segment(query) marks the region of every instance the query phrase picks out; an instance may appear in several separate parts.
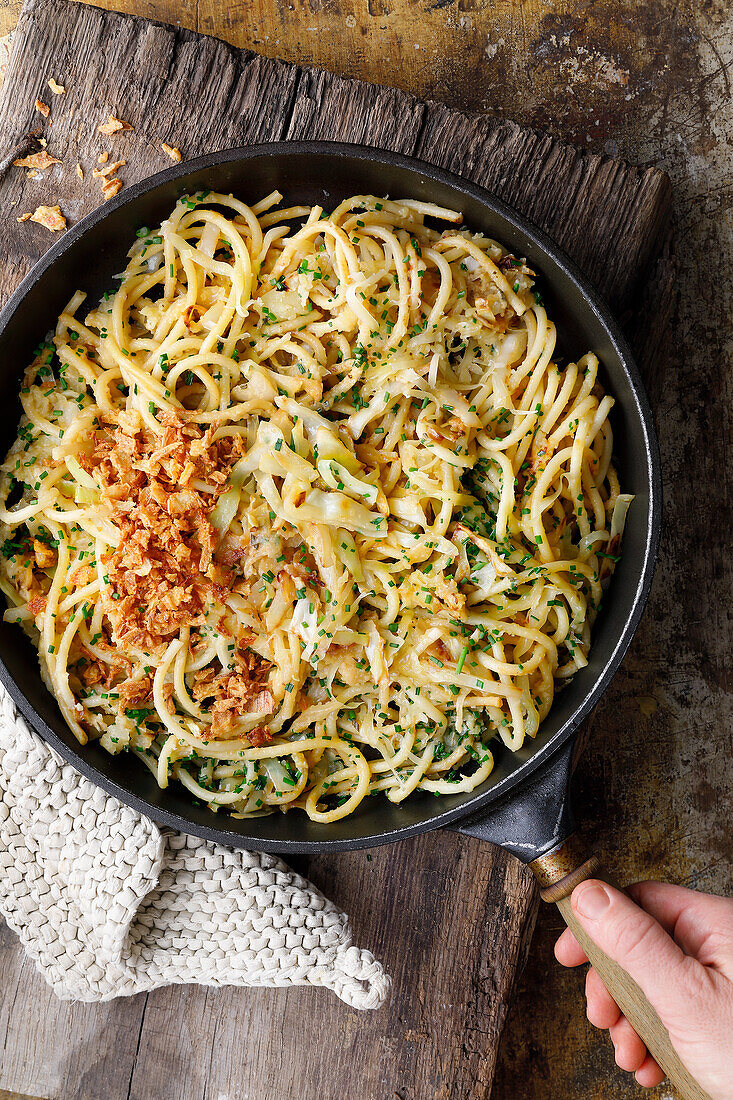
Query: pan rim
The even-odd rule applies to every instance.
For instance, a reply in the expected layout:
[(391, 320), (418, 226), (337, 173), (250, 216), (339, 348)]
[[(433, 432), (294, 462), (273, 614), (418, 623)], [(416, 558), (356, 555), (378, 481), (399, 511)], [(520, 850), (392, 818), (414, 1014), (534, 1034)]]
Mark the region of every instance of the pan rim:
[(537, 225), (488, 190), (419, 158), (362, 144), (324, 141), (280, 141), (214, 151), (148, 176), (86, 215), (40, 258), (0, 310), (0, 337), (4, 332), (27, 293), (65, 253), (107, 216), (160, 186), (210, 168), (270, 156), (308, 156), (324, 154), (392, 165), (462, 192), (502, 218), (547, 256), (578, 289), (583, 299), (601, 325), (625, 373), (641, 425), (649, 491), (648, 518), (642, 564), (631, 606), (606, 662), (575, 710), (543, 746), (510, 774), (456, 807), (439, 811), (422, 820), (373, 835), (313, 841), (250, 837), (215, 824), (205, 825), (152, 804), (97, 769), (79, 750), (66, 744), (38, 714), (29, 699), (12, 678), (0, 652), (0, 679), (29, 725), (69, 763), (92, 782), (158, 824), (230, 846), (271, 852), (311, 854), (379, 846), (479, 816), (482, 812), (519, 789), (565, 745), (603, 695), (614, 676), (639, 626), (651, 587), (661, 534), (662, 514), (661, 460), (650, 402), (630, 348), (607, 304), (573, 261)]

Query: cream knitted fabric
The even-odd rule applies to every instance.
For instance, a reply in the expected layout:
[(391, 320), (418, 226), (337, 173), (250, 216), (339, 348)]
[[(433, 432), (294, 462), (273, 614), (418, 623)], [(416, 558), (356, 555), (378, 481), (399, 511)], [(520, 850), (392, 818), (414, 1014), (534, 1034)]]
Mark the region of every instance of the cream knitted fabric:
[(355, 1009), (379, 1008), (388, 996), (390, 980), (370, 952), (352, 946), (348, 917), (311, 885), (271, 855), (235, 850), (162, 829), (92, 784), (59, 758), (21, 718), (4, 689), (0, 688), (0, 911), (59, 998), (98, 1002), (174, 983), (199, 983), (209, 985), (283, 986), (306, 984), (327, 987)]

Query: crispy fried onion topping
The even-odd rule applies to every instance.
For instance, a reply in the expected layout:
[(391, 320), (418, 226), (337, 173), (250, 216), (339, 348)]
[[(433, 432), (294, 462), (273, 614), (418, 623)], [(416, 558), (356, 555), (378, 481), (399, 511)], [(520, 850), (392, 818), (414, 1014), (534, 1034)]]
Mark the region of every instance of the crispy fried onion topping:
[[(223, 603), (231, 590), (233, 576), (225, 555), (215, 560), (216, 536), (208, 517), (234, 465), (244, 451), (241, 435), (225, 435), (217, 440), (215, 424), (204, 430), (169, 413), (160, 413), (162, 433), (153, 433), (135, 416), (122, 412), (101, 418), (88, 454), (80, 457), (80, 463), (101, 488), (101, 504), (106, 505), (121, 536), (118, 546), (102, 558), (104, 573), (102, 604), (112, 627), (111, 641), (118, 652), (133, 648), (159, 654), (182, 629), (203, 627), (212, 605)], [(238, 638), (234, 672), (210, 666), (195, 674), (193, 697), (206, 705), (213, 719), (211, 737), (224, 736), (240, 713), (272, 713), (275, 699), (264, 685), (270, 664), (246, 648)], [(151, 701), (152, 683), (138, 681), (114, 686), (123, 697), (130, 688), (130, 702), (139, 707)], [(90, 661), (84, 679), (88, 685), (95, 681), (94, 664)]]

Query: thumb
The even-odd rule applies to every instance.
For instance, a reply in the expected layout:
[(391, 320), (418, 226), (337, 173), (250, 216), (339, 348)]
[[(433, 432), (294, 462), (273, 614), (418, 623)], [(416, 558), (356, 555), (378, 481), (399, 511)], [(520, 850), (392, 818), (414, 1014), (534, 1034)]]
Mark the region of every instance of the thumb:
[(633, 902), (627, 895), (605, 883), (595, 880), (587, 880), (574, 889), (571, 899), (572, 909), (580, 925), (602, 951), (623, 968), (637, 984), (662, 1018), (676, 1015), (680, 991), (688, 983), (690, 960), (656, 920)]

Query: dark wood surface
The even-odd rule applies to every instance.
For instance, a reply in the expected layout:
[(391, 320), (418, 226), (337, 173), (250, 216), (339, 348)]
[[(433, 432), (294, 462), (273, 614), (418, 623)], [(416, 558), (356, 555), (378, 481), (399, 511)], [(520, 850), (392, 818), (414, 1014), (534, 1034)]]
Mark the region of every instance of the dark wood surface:
[[(343, 1097), (347, 1100), (488, 1097), (498, 1046), (518, 965), (529, 942), (537, 906), (528, 873), (500, 850), (448, 833), (430, 835), (387, 849), (297, 861), (299, 867), (352, 915), (355, 939), (381, 956), (396, 982), (391, 1004), (380, 1013), (358, 1015), (326, 995), (311, 991), (217, 991), (174, 988), (102, 1006), (60, 1005), (46, 989), (8, 932), (2, 942), (3, 969), (9, 993), (0, 1010), (0, 1033), (6, 1035), (0, 1085), (36, 1096), (99, 1098), (241, 1099)], [(567, 250), (630, 323), (653, 283), (644, 278), (665, 225), (670, 201), (669, 179), (656, 169), (638, 169), (572, 148), (514, 125), (419, 102), (410, 95), (272, 61), (195, 34), (56, 0), (34, 0), (24, 8), (0, 103), (0, 154), (40, 124), (51, 152), (63, 161), (35, 179), (12, 167), (0, 183), (0, 209), (12, 216), (58, 202), (71, 224), (102, 200), (91, 170), (102, 147), (129, 163), (118, 174), (128, 184), (170, 164), (160, 141), (179, 146), (185, 156), (260, 140), (311, 137), (361, 141), (419, 155), (486, 185), (538, 222)], [(5, 259), (0, 268), (0, 297), (4, 298), (54, 239), (43, 226), (6, 218)], [(131, 123), (134, 130), (103, 139), (95, 130), (110, 112)], [(68, 87), (65, 96), (53, 96), (45, 85), (49, 74)], [(51, 105), (51, 119), (44, 121), (33, 107), (36, 95)], [(86, 171), (82, 182), (73, 169), (79, 161)]]

